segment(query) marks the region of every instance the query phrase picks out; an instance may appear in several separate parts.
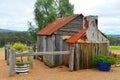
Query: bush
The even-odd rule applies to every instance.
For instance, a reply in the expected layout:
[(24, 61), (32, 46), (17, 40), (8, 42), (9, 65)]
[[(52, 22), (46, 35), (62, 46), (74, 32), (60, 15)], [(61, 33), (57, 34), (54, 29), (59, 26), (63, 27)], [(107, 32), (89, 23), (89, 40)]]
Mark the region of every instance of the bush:
[(97, 55), (94, 57), (94, 64), (97, 65), (98, 63), (99, 62), (108, 63), (112, 65), (116, 63), (116, 59), (113, 57), (109, 56)]
[(18, 51), (22, 52), (27, 50), (27, 48), (26, 44), (23, 44), (19, 42), (17, 42), (13, 44), (12, 47), (13, 48), (17, 50)]

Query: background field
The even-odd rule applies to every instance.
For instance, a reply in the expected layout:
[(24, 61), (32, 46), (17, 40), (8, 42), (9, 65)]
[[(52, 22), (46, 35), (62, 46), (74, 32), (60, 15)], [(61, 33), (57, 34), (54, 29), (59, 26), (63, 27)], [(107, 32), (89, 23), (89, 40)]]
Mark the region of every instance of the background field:
[(109, 49), (112, 50), (120, 50), (120, 46), (110, 46)]

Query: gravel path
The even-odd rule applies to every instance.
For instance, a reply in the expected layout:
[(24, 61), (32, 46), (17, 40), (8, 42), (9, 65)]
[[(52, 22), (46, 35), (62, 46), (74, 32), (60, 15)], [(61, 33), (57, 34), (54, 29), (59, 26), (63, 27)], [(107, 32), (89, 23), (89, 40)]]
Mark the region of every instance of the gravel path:
[(69, 72), (67, 67), (63, 66), (58, 67), (54, 68), (50, 68), (44, 65), (45, 64), (37, 60), (34, 60), (33, 63), (33, 69), (30, 69), (29, 73), (27, 74), (16, 74), (12, 77), (9, 77), (8, 74), (9, 70), (9, 66), (7, 65), (5, 60), (4, 59), (4, 52), (0, 52), (0, 80), (120, 80), (120, 67), (114, 67), (110, 70), (112, 71), (107, 72), (103, 72), (96, 69), (89, 69), (81, 70), (77, 71)]

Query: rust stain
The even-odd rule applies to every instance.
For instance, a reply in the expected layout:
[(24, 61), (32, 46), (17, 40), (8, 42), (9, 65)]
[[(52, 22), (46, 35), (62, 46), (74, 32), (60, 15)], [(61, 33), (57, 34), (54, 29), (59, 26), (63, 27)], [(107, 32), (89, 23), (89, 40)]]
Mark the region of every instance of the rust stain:
[(84, 19), (84, 25), (85, 29), (88, 29), (88, 21), (86, 17)]
[(61, 18), (60, 18), (56, 20), (49, 24), (44, 28), (37, 33), (39, 35), (50, 35), (56, 31), (64, 26), (68, 23), (73, 20), (77, 17), (83, 14), (77, 14), (72, 16)]

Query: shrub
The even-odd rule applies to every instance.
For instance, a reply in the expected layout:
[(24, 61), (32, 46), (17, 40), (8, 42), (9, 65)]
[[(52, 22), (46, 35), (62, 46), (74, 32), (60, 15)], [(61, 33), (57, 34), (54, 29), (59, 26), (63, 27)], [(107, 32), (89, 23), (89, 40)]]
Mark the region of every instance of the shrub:
[(13, 44), (12, 47), (18, 51), (22, 52), (27, 50), (27, 48), (26, 44), (23, 44), (19, 42), (17, 42)]
[(94, 57), (94, 63), (96, 66), (98, 62), (108, 63), (112, 65), (116, 63), (116, 59), (113, 57), (109, 56), (97, 55)]

